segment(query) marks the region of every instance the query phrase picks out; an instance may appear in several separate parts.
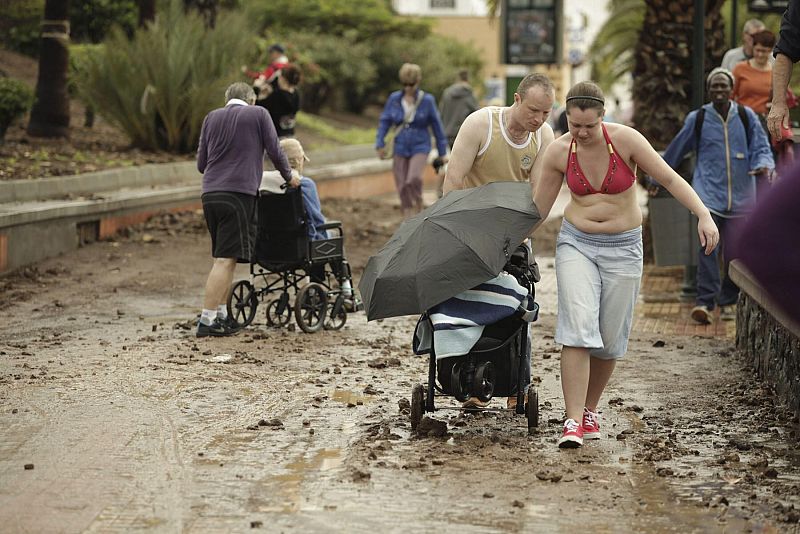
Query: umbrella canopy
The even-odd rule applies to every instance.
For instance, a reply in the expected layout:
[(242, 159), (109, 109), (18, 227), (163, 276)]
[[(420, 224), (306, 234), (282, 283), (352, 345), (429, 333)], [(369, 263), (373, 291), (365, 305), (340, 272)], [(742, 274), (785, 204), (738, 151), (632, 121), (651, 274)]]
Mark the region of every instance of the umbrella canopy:
[(498, 275), (514, 251), (541, 218), (532, 200), (530, 184), (517, 182), (496, 182), (472, 189), (453, 191), (425, 210), (404, 222), (378, 253), (369, 259), (359, 285), (368, 320), (421, 313), (433, 306)]

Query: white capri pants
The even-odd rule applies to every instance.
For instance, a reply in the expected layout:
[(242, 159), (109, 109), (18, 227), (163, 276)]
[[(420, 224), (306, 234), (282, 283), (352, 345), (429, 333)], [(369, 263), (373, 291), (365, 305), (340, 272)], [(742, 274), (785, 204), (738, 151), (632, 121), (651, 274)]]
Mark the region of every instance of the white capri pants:
[(560, 344), (572, 347), (589, 348), (591, 356), (603, 359), (619, 359), (625, 354), (632, 325), (633, 312), (640, 286), (643, 267), (643, 251), (641, 227), (615, 234), (591, 234), (583, 232), (564, 219), (557, 241), (556, 254), (556, 270), (558, 294), (558, 314), (555, 341)]

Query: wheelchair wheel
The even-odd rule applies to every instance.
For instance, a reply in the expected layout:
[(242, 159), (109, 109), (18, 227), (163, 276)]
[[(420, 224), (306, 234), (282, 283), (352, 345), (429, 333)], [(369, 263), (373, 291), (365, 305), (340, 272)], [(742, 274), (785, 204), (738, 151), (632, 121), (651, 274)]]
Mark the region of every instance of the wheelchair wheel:
[(527, 402), (525, 407), (525, 411), (529, 430), (538, 426), (539, 422), (539, 411), (538, 394), (536, 390), (533, 386), (528, 386)]
[(453, 395), (458, 401), (463, 402), (470, 398), (469, 386), (467, 378), (467, 374), (463, 368), (461, 362), (458, 362), (453, 365), (451, 369), (450, 386)]
[(322, 328), (326, 317), (327, 303), (327, 295), (324, 287), (316, 283), (310, 283), (302, 288), (297, 294), (294, 305), (294, 311), (296, 320), (301, 329), (305, 332), (312, 333), (316, 332)]
[(489, 362), (483, 362), (477, 366), (473, 379), (472, 388), (476, 397), (483, 402), (488, 402), (492, 398), (495, 382), (495, 372), (493, 363)]
[(412, 389), (410, 417), (411, 427), (412, 431), (415, 431), (423, 417), (425, 397), (425, 386), (419, 384)]
[(249, 325), (253, 320), (257, 311), (258, 299), (254, 286), (247, 280), (240, 280), (233, 285), (228, 301), (227, 306), (228, 316), (239, 328), (243, 328)]
[(291, 314), (292, 310), (288, 304), (289, 294), (284, 292), (279, 298), (269, 302), (266, 311), (266, 316), (267, 324), (272, 327), (282, 327), (287, 325), (291, 318)]
[[(344, 300), (340, 295), (328, 311), (327, 316), (324, 322), (324, 330), (339, 330), (346, 324), (347, 318), (347, 311), (344, 306)], [(336, 304), (339, 303), (338, 312), (336, 312)]]

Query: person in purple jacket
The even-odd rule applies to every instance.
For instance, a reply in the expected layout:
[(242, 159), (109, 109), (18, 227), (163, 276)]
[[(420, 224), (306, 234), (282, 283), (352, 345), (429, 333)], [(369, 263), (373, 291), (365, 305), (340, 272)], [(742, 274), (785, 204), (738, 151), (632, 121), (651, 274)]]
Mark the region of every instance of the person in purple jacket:
[(439, 156), (441, 163), (446, 163), (448, 142), (434, 97), (422, 91), (419, 87), (421, 79), (421, 70), (418, 65), (406, 63), (399, 69), (399, 77), (404, 89), (391, 93), (380, 116), (375, 147), (379, 158), (386, 159), (385, 138), (390, 128), (394, 128), (393, 172), (404, 218), (419, 212), (423, 209), (422, 194), (422, 176), (431, 148), (431, 137), (429, 129), (433, 130)]
[(796, 245), (800, 231), (800, 211), (797, 206), (800, 201), (800, 165), (795, 165), (787, 174), (781, 177), (757, 202), (755, 208), (739, 230), (736, 246), (736, 256), (747, 268), (766, 293), (791, 320), (800, 326), (800, 248)]
[(251, 86), (245, 83), (238, 82), (229, 86), (225, 93), (226, 105), (209, 113), (205, 118), (201, 130), (197, 155), (197, 168), (203, 174), (202, 189), (202, 205), (212, 244), (213, 264), (206, 283), (202, 311), (196, 333), (197, 337), (232, 335), (236, 330), (227, 315), (227, 300), (237, 262), (250, 262), (254, 245), (256, 202), (261, 181), (265, 151), (285, 181), (293, 187), (299, 186), (299, 175), (292, 172), (286, 156), (280, 147), (273, 122), (265, 109), (254, 105), (256, 96)]

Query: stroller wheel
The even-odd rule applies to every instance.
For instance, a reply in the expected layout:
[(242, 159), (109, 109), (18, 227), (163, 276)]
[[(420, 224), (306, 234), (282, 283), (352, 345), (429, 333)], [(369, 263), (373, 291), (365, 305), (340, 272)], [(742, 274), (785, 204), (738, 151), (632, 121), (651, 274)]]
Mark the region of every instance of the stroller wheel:
[(538, 394), (533, 386), (529, 386), (528, 391), (528, 399), (525, 407), (527, 422), (528, 420), (528, 428), (531, 429), (539, 426), (539, 411)]
[(288, 304), (288, 293), (283, 293), (279, 298), (272, 301), (268, 305), (266, 311), (266, 318), (268, 326), (277, 327), (283, 327), (289, 323), (291, 316), (291, 309)]
[(307, 333), (314, 333), (321, 329), (325, 320), (327, 305), (327, 293), (321, 284), (311, 283), (302, 288), (298, 293), (295, 300), (294, 309), (295, 317), (298, 324), (303, 331)]
[(453, 365), (451, 369), (450, 386), (453, 395), (458, 401), (463, 402), (469, 399), (470, 395), (467, 374), (460, 361)]
[(254, 286), (248, 280), (240, 280), (233, 285), (228, 301), (227, 306), (228, 316), (239, 328), (243, 328), (249, 325), (253, 320), (257, 311), (258, 299)]
[(473, 380), (473, 391), (476, 397), (483, 402), (489, 402), (492, 398), (495, 381), (495, 377), (494, 366), (492, 362), (483, 362), (477, 366)]
[(425, 387), (419, 383), (418, 385), (414, 387), (412, 391), (410, 416), (411, 428), (413, 432), (416, 429), (422, 418), (424, 410), (425, 392)]

